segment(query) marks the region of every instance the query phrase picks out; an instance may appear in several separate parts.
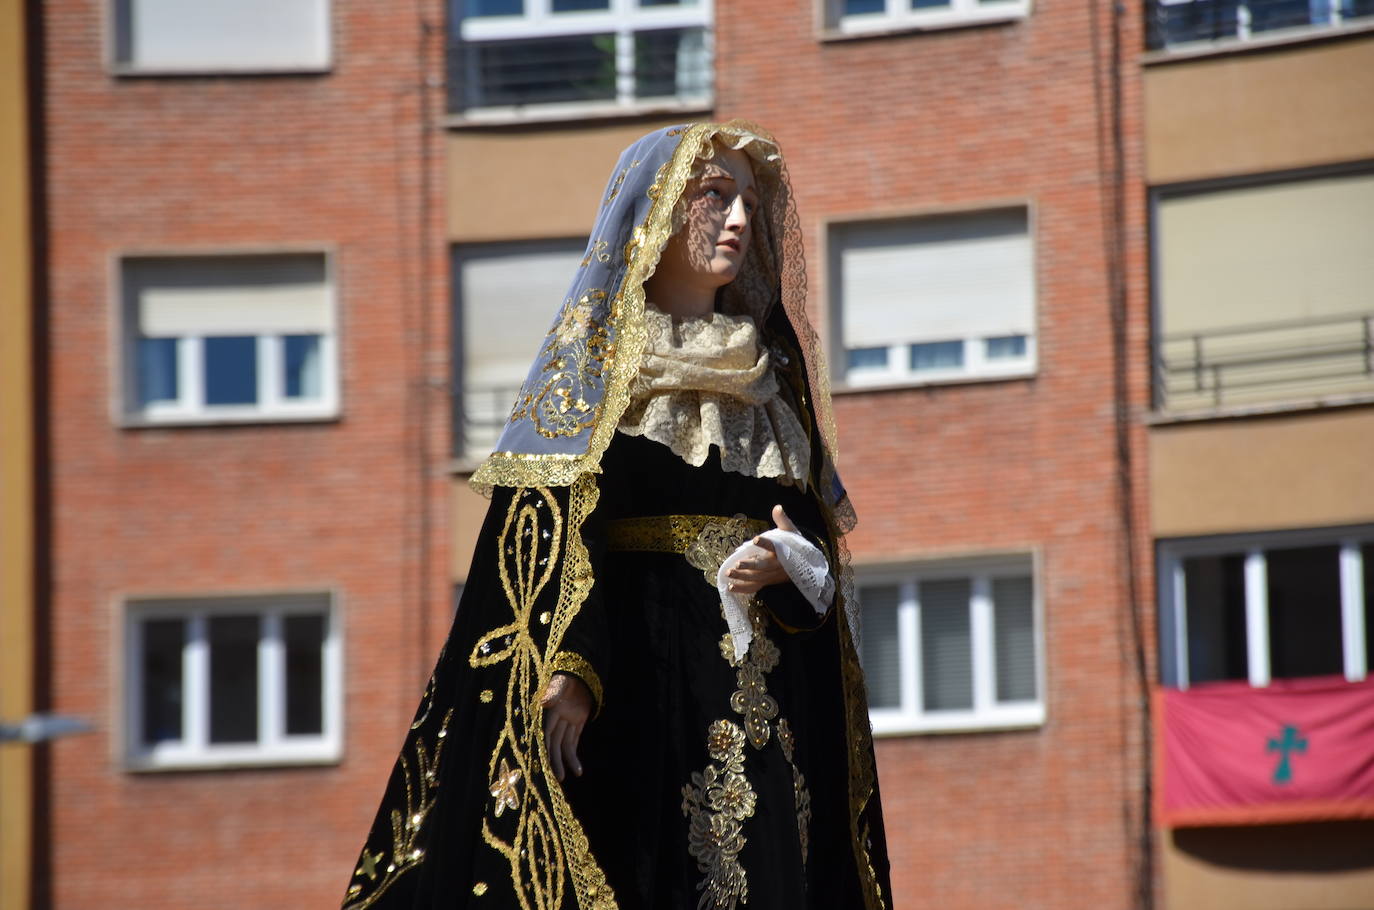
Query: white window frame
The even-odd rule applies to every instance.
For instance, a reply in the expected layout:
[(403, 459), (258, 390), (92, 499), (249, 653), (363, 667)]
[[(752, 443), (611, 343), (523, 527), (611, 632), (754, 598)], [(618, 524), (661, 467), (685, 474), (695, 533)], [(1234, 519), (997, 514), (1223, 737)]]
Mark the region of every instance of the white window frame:
[[(125, 612), (125, 762), (129, 770), (159, 770), (245, 766), (334, 763), (342, 757), (343, 689), (341, 623), (332, 594), (294, 594), (267, 596), (219, 597), (138, 600), (128, 602)], [(258, 654), (258, 739), (257, 743), (211, 744), (209, 740), (209, 665), (208, 620), (215, 615), (258, 615), (261, 621)], [(142, 623), (159, 619), (185, 620), (187, 632), (182, 658), (182, 741), (147, 744), (142, 741), (143, 647)], [(282, 621), (286, 616), (322, 613), (325, 617), (325, 635), (321, 658), (323, 707), (321, 735), (286, 735), (285, 730), (285, 652)]]
[[(107, 56), (111, 72), (119, 76), (241, 75), (248, 76), (267, 73), (306, 74), (329, 72), (334, 64), (333, 15), (333, 0), (313, 0), (323, 27), (321, 55), (319, 59), (275, 64), (251, 63), (236, 65), (218, 62), (179, 65), (140, 63), (136, 60), (122, 60), (119, 56), (120, 32), (121, 25), (119, 11), (120, 5), (131, 4), (135, 0), (106, 0)], [(132, 11), (127, 14), (132, 22)]]
[(995, 4), (981, 4), (976, 0), (949, 0), (948, 7), (937, 9), (913, 10), (909, 0), (886, 0), (883, 12), (845, 15), (843, 0), (823, 0), (826, 5), (826, 18), (831, 36), (850, 36), (922, 29), (937, 29), (1012, 21), (1028, 17), (1031, 11), (1031, 0), (1004, 0)]
[[(869, 568), (856, 570), (855, 588), (891, 584), (899, 586), (898, 624), (901, 706), (897, 708), (869, 708), (872, 731), (877, 736), (1034, 728), (1045, 723), (1045, 675), (1042, 591), (1038, 561), (1033, 553), (935, 562), (900, 568)], [(970, 628), (974, 707), (969, 709), (927, 711), (922, 708), (919, 584), (925, 580), (969, 579), (971, 583)], [(994, 610), (990, 586), (994, 578), (1027, 577), (1031, 578), (1036, 695), (1034, 700), (997, 703), (996, 697)]]
[(616, 97), (613, 101), (557, 102), (538, 104), (460, 108), (459, 122), (506, 121), (517, 119), (569, 119), (617, 112), (631, 114), (660, 109), (699, 110), (710, 109), (715, 91), (710, 87), (702, 96), (673, 101), (662, 98), (639, 99), (635, 93), (634, 34), (643, 31), (703, 28), (708, 69), (714, 70), (713, 0), (700, 0), (690, 5), (641, 8), (636, 0), (609, 0), (609, 9), (553, 13), (551, 0), (524, 0), (525, 13), (514, 16), (490, 16), (462, 18), (456, 39), (463, 43), (550, 38), (613, 33), (615, 37)]
[[(180, 255), (198, 259), (320, 254), (324, 264), (324, 290), (331, 313), (332, 331), (313, 332), (255, 333), (258, 402), (248, 405), (209, 405), (205, 404), (204, 359), (205, 334), (189, 333), (176, 337), (178, 399), (140, 403), (137, 300), (121, 299), (118, 306), (121, 347), (121, 423), (127, 426), (318, 420), (334, 419), (340, 414), (339, 369), (339, 318), (333, 255), (319, 250), (279, 250), (247, 253), (130, 254), (119, 258), (119, 294), (125, 294), (123, 271), (125, 262), (141, 259), (173, 259)], [(296, 400), (285, 397), (285, 335), (316, 334), (320, 337), (320, 397)]]
[(1158, 546), (1158, 578), (1162, 683), (1181, 689), (1189, 689), (1188, 632), (1184, 559), (1196, 557), (1245, 554), (1247, 676), (1251, 687), (1266, 687), (1271, 681), (1267, 588), (1266, 551), (1298, 547), (1339, 546), (1343, 662), (1345, 678), (1352, 683), (1367, 678), (1369, 657), (1365, 652), (1363, 569), (1362, 547), (1374, 543), (1374, 525), (1340, 529), (1318, 529), (1219, 536), (1198, 540), (1161, 541)]
[(1034, 375), (1037, 369), (1037, 348), (1035, 334), (1026, 334), (1026, 354), (1017, 358), (994, 359), (986, 358), (986, 337), (950, 338), (943, 341), (962, 343), (963, 347), (963, 365), (959, 367), (917, 370), (910, 367), (910, 348), (912, 344), (937, 342), (903, 342), (887, 347), (887, 363), (881, 367), (852, 367), (848, 365), (848, 349), (840, 343), (843, 359), (844, 385), (850, 388), (901, 386), (1024, 377)]

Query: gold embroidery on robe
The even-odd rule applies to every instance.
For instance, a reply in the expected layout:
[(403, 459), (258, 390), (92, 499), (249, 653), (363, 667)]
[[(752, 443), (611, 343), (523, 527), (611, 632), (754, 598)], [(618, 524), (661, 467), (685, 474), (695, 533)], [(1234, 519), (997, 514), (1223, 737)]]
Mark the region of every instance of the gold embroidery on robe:
[(748, 876), (738, 857), (746, 841), (743, 831), (743, 820), (753, 816), (757, 797), (744, 772), (744, 731), (730, 720), (716, 720), (707, 730), (707, 753), (712, 760), (702, 772), (692, 772), (690, 783), (683, 787), (682, 812), (689, 821), (688, 850), (705, 876), (696, 888), (702, 892), (697, 910), (732, 910), (748, 900)]

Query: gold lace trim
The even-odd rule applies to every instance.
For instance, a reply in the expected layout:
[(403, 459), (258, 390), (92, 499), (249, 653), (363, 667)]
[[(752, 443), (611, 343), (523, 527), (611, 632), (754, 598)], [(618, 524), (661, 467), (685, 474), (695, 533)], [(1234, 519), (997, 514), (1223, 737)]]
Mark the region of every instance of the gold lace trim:
[(595, 717), (599, 714), (604, 701), (604, 690), (598, 674), (591, 664), (579, 654), (569, 651), (559, 651), (550, 663), (550, 673), (562, 672), (574, 675), (583, 681), (589, 689), (596, 703)]
[[(539, 697), (549, 682), (564, 634), (585, 600), (593, 579), (589, 556), (581, 537), (581, 526), (594, 508), (599, 493), (592, 478), (580, 478), (570, 490), (566, 517), (548, 488), (515, 490), (498, 541), (498, 573), (513, 620), (484, 634), (468, 658), (474, 669), (510, 661), (505, 696), (505, 720), (489, 760), (492, 799), (482, 822), (482, 839), (508, 860), (512, 889), (521, 910), (557, 910), (571, 886), (577, 906), (594, 910), (617, 910), (615, 897), (551, 769), (542, 734), (543, 718)], [(559, 594), (547, 641), (542, 648), (533, 636), (531, 619), (536, 603), (558, 568)]]
[[(741, 542), (772, 528), (768, 522), (745, 518), (742, 514), (731, 517), (710, 515), (665, 515), (618, 519), (607, 522), (608, 550), (615, 551), (659, 552), (665, 553), (686, 554), (695, 545), (708, 526), (715, 525), (722, 527), (721, 536), (739, 537), (739, 542), (723, 555), (728, 556)], [(710, 581), (713, 588), (716, 582), (713, 576)]]
[(487, 494), (493, 486), (529, 487), (570, 485), (582, 474), (599, 471), (600, 461), (630, 400), (630, 384), (637, 374), (648, 336), (644, 315), (645, 294), (643, 285), (656, 267), (663, 249), (673, 233), (672, 215), (677, 199), (681, 196), (698, 156), (707, 151), (715, 134), (738, 138), (749, 135), (767, 137), (763, 129), (736, 120), (726, 124), (701, 123), (688, 126), (669, 160), (662, 165), (647, 193), (653, 204), (643, 222), (635, 227), (623, 253), (627, 268), (619, 290), (611, 300), (609, 322), (616, 327), (616, 337), (602, 362), (605, 385), (603, 397), (580, 422), (592, 432), (585, 452), (572, 454), (494, 452), (477, 470), (469, 483), (480, 493)]

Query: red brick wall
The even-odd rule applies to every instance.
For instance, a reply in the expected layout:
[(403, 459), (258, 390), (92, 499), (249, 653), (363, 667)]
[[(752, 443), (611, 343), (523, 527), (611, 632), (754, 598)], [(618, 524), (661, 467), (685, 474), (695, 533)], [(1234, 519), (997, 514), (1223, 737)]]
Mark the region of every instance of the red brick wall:
[[(52, 707), (94, 721), (96, 733), (59, 742), (52, 750), (51, 889), (55, 908), (328, 907), (338, 902), (448, 620), (447, 535), (447, 263), (442, 233), (440, 132), (422, 133), (422, 103), (441, 114), (442, 3), (398, 4), (333, 0), (334, 67), (327, 74), (229, 77), (115, 78), (103, 63), (108, 1), (56, 0), (46, 4), (48, 173), (51, 218), (50, 387), (53, 504)], [(336, 767), (131, 774), (121, 764), (122, 603), (140, 595), (267, 592), (287, 589), (333, 590), (344, 621), (345, 749)], [(117, 253), (215, 251), (280, 246), (332, 251), (338, 298), (342, 418), (324, 423), (120, 430), (111, 416), (116, 395)], [(428, 528), (421, 528), (421, 500), (428, 500)], [(423, 34), (419, 15), (438, 28)]]
[[(790, 166), (806, 236), (813, 303), (818, 314), (826, 307), (822, 233), (827, 220), (1025, 201), (1030, 207), (1036, 266), (1038, 369), (1035, 378), (843, 395), (836, 398), (843, 472), (861, 521), (850, 542), (856, 565), (984, 550), (1041, 553), (1047, 722), (1036, 730), (897, 737), (877, 744), (898, 907), (1119, 908), (1133, 906), (1141, 829), (1142, 755), (1140, 693), (1126, 592), (1115, 453), (1111, 300), (1104, 231), (1110, 132), (1100, 104), (1109, 102), (1110, 5), (1045, 0), (1020, 22), (832, 42), (817, 40), (813, 0), (755, 0), (717, 5), (717, 114), (754, 118), (777, 133)], [(1139, 557), (1149, 553), (1140, 413), (1147, 404), (1147, 304), (1144, 292), (1144, 214), (1139, 161), (1138, 8), (1128, 3), (1123, 19), (1123, 131), (1126, 159), (1129, 390)], [(1141, 561), (1139, 603), (1151, 604), (1147, 564)], [(1147, 621), (1142, 639), (1152, 660), (1154, 631)]]

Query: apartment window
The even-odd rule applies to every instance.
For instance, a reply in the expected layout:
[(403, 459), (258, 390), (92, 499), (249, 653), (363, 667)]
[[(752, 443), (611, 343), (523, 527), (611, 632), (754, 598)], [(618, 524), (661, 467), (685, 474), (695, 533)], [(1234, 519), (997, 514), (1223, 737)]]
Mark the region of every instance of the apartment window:
[(1023, 376), (1035, 372), (1034, 288), (1033, 257), (1025, 208), (833, 225), (830, 230), (832, 316), (839, 336), (845, 385), (864, 386)]
[(490, 453), (506, 423), (518, 393), (554, 319), (558, 303), (562, 301), (584, 257), (584, 240), (552, 240), (538, 242), (460, 245), (453, 249), (454, 289), (454, 454), (460, 461), (474, 464)]
[(1147, 44), (1150, 49), (1185, 47), (1190, 48), (1217, 42), (1245, 41), (1280, 33), (1333, 28), (1352, 23), (1368, 22), (1374, 14), (1374, 0), (1147, 0)]
[(341, 680), (336, 622), (327, 594), (267, 597), (137, 601), (130, 604), (127, 616), (127, 759), (135, 768), (159, 768), (328, 761), (340, 754)]
[(129, 420), (159, 423), (321, 418), (337, 414), (337, 350), (333, 296), (326, 257), (320, 253), (279, 255), (128, 258), (122, 261), (125, 362), (124, 411)]
[(1045, 720), (1040, 677), (1040, 624), (1032, 565), (1029, 556), (1002, 560), (935, 564), (907, 572), (860, 572), (858, 582), (863, 624), (861, 657), (868, 685), (871, 718), (875, 733), (926, 732), (1033, 726)]
[(1374, 173), (1368, 171), (1295, 177), (1280, 174), (1245, 184), (1207, 185), (1159, 191), (1155, 197), (1154, 234), (1158, 331), (1154, 381), (1156, 408), (1177, 413), (1277, 405), (1300, 406), (1374, 396), (1374, 305), (1368, 291), (1374, 284)]
[(160, 73), (319, 71), (331, 66), (330, 0), (112, 0), (114, 60), (120, 71)]
[(828, 20), (831, 28), (841, 34), (858, 34), (909, 29), (952, 27), (1021, 18), (1029, 14), (1030, 0), (828, 0)]
[(1342, 674), (1351, 681), (1365, 678), (1374, 637), (1374, 526), (1361, 528), (1252, 535), (1194, 541), (1164, 542), (1160, 545), (1160, 598), (1161, 670), (1164, 683), (1184, 688), (1194, 684), (1222, 680), (1245, 680), (1262, 687), (1274, 679)]
[(655, 106), (704, 107), (711, 103), (711, 0), (453, 0), (451, 22), (454, 33), (450, 51), (450, 108), (471, 118), (537, 115), (570, 116), (620, 109), (633, 111)]

